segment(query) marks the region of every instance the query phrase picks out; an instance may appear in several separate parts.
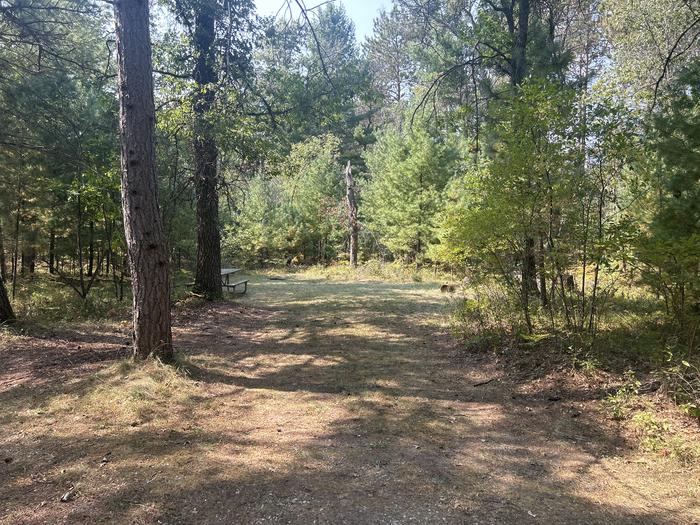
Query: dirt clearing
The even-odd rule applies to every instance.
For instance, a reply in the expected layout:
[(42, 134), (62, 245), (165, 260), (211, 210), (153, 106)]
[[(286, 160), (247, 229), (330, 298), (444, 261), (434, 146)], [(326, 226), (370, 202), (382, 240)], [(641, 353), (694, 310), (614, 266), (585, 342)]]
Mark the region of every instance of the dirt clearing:
[(129, 351), (124, 329), (74, 329), (29, 336), (3, 336), (0, 357), (0, 524), (118, 523), (155, 524), (401, 524), (405, 523), (494, 524), (510, 523), (625, 524), (700, 524), (700, 481), (698, 471), (661, 458), (640, 453), (578, 396), (518, 385), (485, 356), (465, 355), (444, 324), (445, 299), (434, 284), (333, 282), (290, 276), (283, 280), (252, 279), (249, 296), (177, 314), (175, 339), (187, 373), (154, 364), (139, 368), (122, 359)]

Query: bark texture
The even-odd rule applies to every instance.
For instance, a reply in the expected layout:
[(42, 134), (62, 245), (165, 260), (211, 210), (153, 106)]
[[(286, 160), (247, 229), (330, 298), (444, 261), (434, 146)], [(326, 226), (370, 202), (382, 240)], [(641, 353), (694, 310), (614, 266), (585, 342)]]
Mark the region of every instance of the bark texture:
[(196, 210), (197, 228), (197, 250), (194, 291), (203, 295), (210, 300), (222, 298), (221, 267), (221, 248), (220, 243), (218, 181), (217, 165), (218, 151), (210, 116), (215, 99), (215, 89), (218, 78), (215, 67), (214, 47), (215, 43), (215, 15), (213, 7), (206, 2), (202, 2), (195, 20), (195, 28), (194, 41), (197, 53), (197, 60), (194, 73), (194, 79), (196, 84), (194, 105), (195, 119), (195, 133), (193, 145), (195, 168)]
[(350, 235), (349, 242), (349, 259), (352, 266), (356, 268), (358, 261), (358, 240), (359, 232), (358, 211), (355, 190), (355, 186), (354, 179), (352, 175), (352, 167), (349, 160), (345, 171), (346, 193), (346, 197), (348, 208), (348, 214)]
[(4, 283), (4, 279), (0, 276), (0, 323), (12, 322), (15, 318), (13, 310), (10, 303), (6, 288)]
[(7, 277), (7, 265), (5, 251), (4, 242), (4, 238), (2, 226), (0, 223), (0, 276), (4, 281)]
[(52, 229), (49, 236), (49, 250), (48, 259), (49, 269), (49, 273), (53, 275), (55, 272), (56, 261), (55, 246), (55, 242), (56, 238), (55, 231)]
[(525, 78), (527, 70), (526, 57), (526, 50), (528, 42), (530, 7), (530, 0), (518, 0), (518, 22), (517, 31), (515, 35), (512, 53), (512, 84), (515, 86), (520, 86)]
[(133, 289), (134, 357), (142, 359), (152, 355), (167, 361), (172, 359), (172, 344), (167, 251), (161, 214), (158, 206), (155, 167), (154, 138), (155, 112), (153, 96), (152, 66), (148, 0), (118, 0), (114, 3), (116, 24), (118, 65), (118, 83), (120, 110), (119, 130), (121, 146), (121, 191), (125, 232)]

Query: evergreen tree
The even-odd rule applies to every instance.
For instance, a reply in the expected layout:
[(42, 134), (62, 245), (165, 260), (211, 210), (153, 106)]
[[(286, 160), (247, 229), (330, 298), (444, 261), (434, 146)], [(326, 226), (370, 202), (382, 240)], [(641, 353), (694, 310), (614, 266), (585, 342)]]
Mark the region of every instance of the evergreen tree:
[(455, 174), (458, 164), (458, 150), (449, 137), (439, 137), (430, 133), (423, 126), (400, 132), (388, 129), (365, 156), (371, 178), (364, 190), (362, 213), (368, 229), (379, 236), (383, 244), (397, 256), (413, 261), (420, 260), (428, 247), (434, 240), (435, 219), (442, 205), (442, 192), (450, 178)]
[(645, 279), (667, 298), (673, 309), (675, 317), (683, 329), (687, 330), (692, 309), (700, 300), (700, 63), (695, 63), (684, 71), (673, 84), (662, 111), (654, 118), (655, 138), (654, 147), (662, 164), (651, 175), (662, 183), (657, 188), (658, 208), (651, 224), (649, 236), (643, 236), (640, 246), (642, 260), (649, 265), (650, 271), (645, 272)]

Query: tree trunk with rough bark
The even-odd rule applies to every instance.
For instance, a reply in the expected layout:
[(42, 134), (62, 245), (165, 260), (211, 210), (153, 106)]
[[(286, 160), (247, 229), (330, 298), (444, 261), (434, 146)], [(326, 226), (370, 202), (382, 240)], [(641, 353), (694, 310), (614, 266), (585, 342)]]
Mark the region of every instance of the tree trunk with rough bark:
[(19, 263), (19, 241), (21, 217), (22, 201), (18, 196), (15, 215), (14, 234), (14, 244), (12, 256), (12, 298), (15, 299), (16, 295), (18, 273), (19, 269), (18, 267)]
[(355, 185), (352, 173), (352, 168), (349, 160), (345, 171), (346, 193), (346, 197), (348, 208), (348, 214), (350, 234), (349, 245), (349, 259), (352, 266), (356, 268), (358, 261), (358, 236), (359, 232), (358, 211), (355, 190)]
[(151, 355), (167, 361), (173, 360), (167, 250), (162, 219), (158, 204), (154, 144), (155, 111), (154, 105), (148, 0), (115, 0), (115, 9), (118, 67), (118, 84), (120, 111), (119, 129), (121, 148), (121, 192), (126, 240), (133, 292), (133, 324), (134, 358), (142, 359)]
[(52, 228), (49, 235), (49, 252), (48, 256), (49, 272), (52, 276), (55, 272), (56, 263), (55, 246), (55, 241), (56, 237), (55, 232)]
[(1, 223), (0, 226), (0, 278), (6, 281), (7, 275), (7, 262), (5, 253), (4, 238), (4, 234)]
[(525, 78), (527, 70), (526, 55), (526, 50), (528, 41), (530, 6), (530, 0), (518, 0), (518, 25), (514, 40), (511, 59), (512, 74), (511, 81), (514, 86), (520, 86)]
[(218, 150), (211, 121), (211, 113), (215, 98), (215, 89), (218, 79), (215, 66), (214, 46), (215, 42), (215, 13), (209, 4), (201, 2), (195, 21), (194, 41), (197, 59), (194, 72), (195, 88), (194, 110), (195, 114), (195, 132), (193, 145), (195, 168), (196, 210), (197, 230), (197, 250), (194, 291), (203, 295), (210, 300), (220, 299), (222, 295), (221, 270), (221, 247), (219, 223), (219, 208), (217, 162)]
[(12, 322), (15, 318), (14, 314), (7, 292), (4, 282), (4, 278), (0, 277), (0, 323)]

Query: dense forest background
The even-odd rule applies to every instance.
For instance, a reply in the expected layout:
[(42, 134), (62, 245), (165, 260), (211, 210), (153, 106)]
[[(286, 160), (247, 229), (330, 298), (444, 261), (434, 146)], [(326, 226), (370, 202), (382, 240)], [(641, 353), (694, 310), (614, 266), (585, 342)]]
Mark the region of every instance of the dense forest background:
[[(386, 263), (445, 271), (467, 282), (475, 297), (460, 307), (463, 320), (477, 328), (582, 334), (590, 344), (605, 326), (605, 311), (656, 312), (655, 320), (675, 335), (668, 351), (684, 362), (696, 350), (700, 291), (700, 5), (696, 0), (398, 0), (375, 20), (374, 35), (357, 43), (353, 24), (339, 2), (314, 7), (291, 1), (274, 17), (257, 17), (252, 0), (163, 0), (152, 7), (158, 189), (175, 287), (195, 277), (195, 288), (208, 289), (197, 251), (210, 244), (214, 269), (222, 263), (252, 269), (271, 265), (358, 264), (372, 268)], [(130, 293), (121, 207), (115, 45), (111, 6), (80, 0), (2, 0), (0, 14), (0, 271), (18, 317), (46, 310), (52, 293), (75, 296), (87, 311), (105, 313)]]

